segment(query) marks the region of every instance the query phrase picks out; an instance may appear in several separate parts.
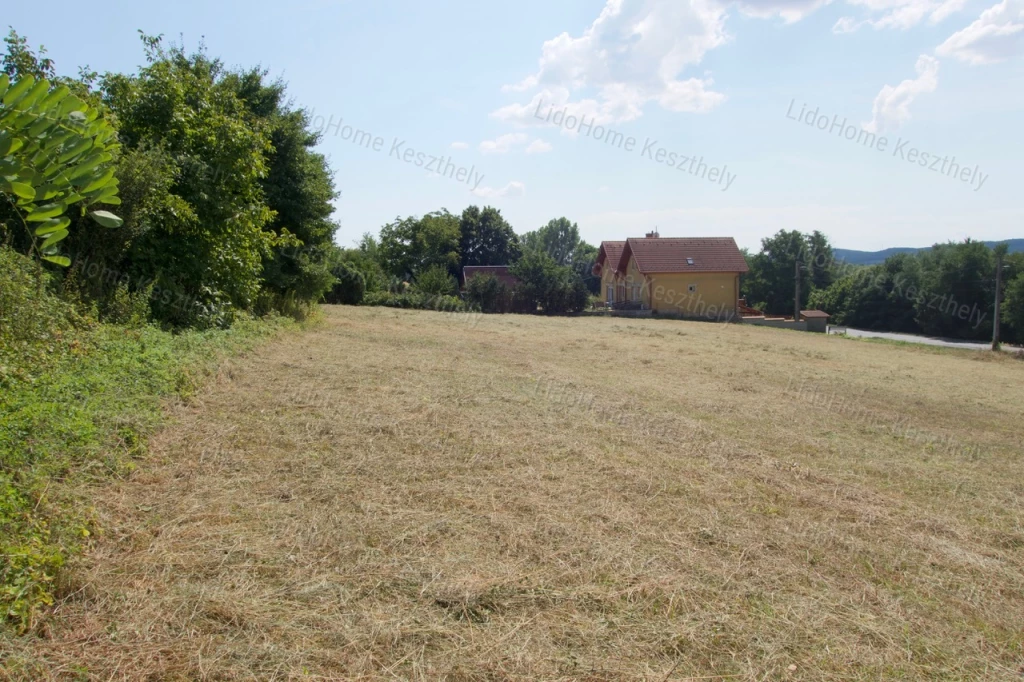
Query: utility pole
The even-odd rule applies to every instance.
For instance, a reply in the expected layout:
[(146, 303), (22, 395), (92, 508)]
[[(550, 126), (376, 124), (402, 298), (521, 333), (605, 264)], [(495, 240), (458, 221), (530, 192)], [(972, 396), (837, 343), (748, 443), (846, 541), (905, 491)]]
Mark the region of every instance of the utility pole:
[(995, 247), (996, 263), (995, 295), (994, 310), (992, 351), (999, 351), (1001, 346), (1000, 339), (1001, 292), (1001, 284), (1003, 265), (1003, 258), (1008, 250), (1008, 244), (1000, 244)]

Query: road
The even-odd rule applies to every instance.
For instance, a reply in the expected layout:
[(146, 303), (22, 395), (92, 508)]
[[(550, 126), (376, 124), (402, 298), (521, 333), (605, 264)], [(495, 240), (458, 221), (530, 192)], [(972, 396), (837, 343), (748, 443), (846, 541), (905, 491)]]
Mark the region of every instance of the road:
[(959, 348), (979, 350), (988, 350), (992, 347), (990, 343), (970, 342), (908, 334), (863, 330), (847, 328), (847, 335), (852, 337), (869, 338), (878, 338), (905, 342), (954, 348)]

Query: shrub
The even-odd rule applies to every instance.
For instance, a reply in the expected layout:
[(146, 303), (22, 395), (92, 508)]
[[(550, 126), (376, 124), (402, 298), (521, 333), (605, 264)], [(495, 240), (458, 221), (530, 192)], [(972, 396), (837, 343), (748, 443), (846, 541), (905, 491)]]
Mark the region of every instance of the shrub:
[(332, 273), (336, 279), (336, 282), (324, 298), (325, 302), (333, 304), (358, 305), (364, 298), (366, 286), (363, 274), (351, 264), (339, 259), (332, 268)]
[(466, 283), (465, 299), (469, 306), (484, 313), (507, 313), (513, 310), (514, 294), (513, 290), (500, 280), (491, 274), (472, 276)]
[(586, 308), (589, 293), (584, 282), (571, 268), (559, 265), (546, 253), (530, 251), (518, 262), (512, 266), (511, 273), (521, 282), (516, 288), (516, 298), (522, 306), (531, 311), (535, 310), (539, 306), (547, 314), (562, 314), (580, 312)]
[(379, 306), (410, 309), (423, 309), (450, 312), (464, 312), (468, 310), (466, 304), (458, 298), (453, 296), (431, 296), (418, 292), (395, 293), (383, 292), (371, 292), (364, 297), (362, 304), (369, 306)]
[(454, 277), (450, 275), (447, 268), (441, 265), (434, 265), (421, 272), (416, 278), (415, 285), (416, 289), (422, 293), (429, 295), (439, 296), (451, 296), (457, 291), (457, 283)]

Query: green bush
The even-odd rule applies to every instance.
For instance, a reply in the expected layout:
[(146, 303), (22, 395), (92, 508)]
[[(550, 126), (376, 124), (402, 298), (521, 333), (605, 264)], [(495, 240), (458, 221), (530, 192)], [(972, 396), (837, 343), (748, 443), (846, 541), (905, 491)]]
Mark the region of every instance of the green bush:
[(493, 275), (489, 274), (471, 276), (466, 283), (465, 299), (469, 306), (484, 313), (508, 313), (513, 310), (514, 300), (514, 293), (512, 289)]
[(426, 295), (441, 296), (452, 296), (457, 290), (457, 283), (454, 277), (450, 275), (448, 270), (445, 266), (439, 265), (433, 265), (416, 276), (415, 285), (416, 290)]
[(413, 291), (404, 293), (378, 292), (371, 292), (363, 298), (362, 304), (368, 306), (379, 306), (410, 309), (421, 309), (451, 312), (465, 312), (470, 308), (460, 299), (453, 296), (432, 296)]
[(332, 267), (331, 271), (336, 281), (324, 297), (325, 302), (333, 304), (357, 305), (363, 300), (366, 288), (364, 275), (353, 264), (339, 259)]

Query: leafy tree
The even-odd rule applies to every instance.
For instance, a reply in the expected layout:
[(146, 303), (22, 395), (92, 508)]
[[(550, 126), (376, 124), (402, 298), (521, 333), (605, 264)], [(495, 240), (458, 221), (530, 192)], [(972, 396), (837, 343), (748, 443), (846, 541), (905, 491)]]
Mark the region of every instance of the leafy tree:
[(331, 268), (331, 272), (335, 279), (334, 283), (324, 297), (325, 302), (333, 304), (357, 305), (362, 302), (366, 291), (364, 278), (361, 272), (349, 262), (340, 257), (340, 252), (335, 254)]
[(538, 251), (548, 254), (557, 265), (564, 266), (571, 265), (580, 241), (578, 226), (564, 217), (550, 221), (544, 226), (535, 231), (526, 233), (521, 239), (523, 250)]
[(1009, 324), (1011, 328), (1008, 338), (1018, 343), (1024, 342), (1024, 272), (1009, 281), (1006, 287), (1002, 318), (1004, 322)]
[(466, 283), (465, 299), (469, 305), (475, 309), (485, 313), (507, 313), (512, 311), (514, 291), (503, 282), (491, 274), (482, 274), (471, 277)]
[(515, 262), (521, 255), (519, 240), (511, 226), (501, 215), (500, 210), (490, 207), (480, 208), (476, 206), (470, 206), (464, 210), (460, 218), (460, 248), (461, 258), (460, 269), (468, 265), (473, 266), (506, 265)]
[(591, 245), (581, 240), (577, 246), (573, 255), (571, 266), (573, 270), (585, 284), (590, 294), (600, 294), (600, 288), (601, 278), (593, 275), (593, 267), (596, 262), (597, 256), (599, 252), (599, 248)]
[(165, 47), (159, 37), (143, 37), (148, 62), (137, 75), (108, 74), (101, 79), (106, 104), (119, 116), (121, 141), (130, 149), (160, 147), (173, 160), (176, 175), (170, 191), (191, 209), (182, 215), (169, 210), (153, 221), (151, 228), (132, 244), (130, 258), (134, 275), (155, 282), (161, 296), (153, 301), (157, 318), (179, 324), (190, 324), (226, 307), (246, 309), (253, 305), (261, 288), (262, 263), (274, 247), (296, 243), (271, 231), (274, 212), (267, 206), (262, 182), (268, 173), (267, 156), (272, 152), (265, 123), (253, 115), (231, 82), (226, 83), (222, 64), (201, 51), (187, 55), (181, 47)]
[(519, 281), (516, 290), (516, 296), (527, 311), (535, 311), (538, 306), (547, 314), (560, 314), (583, 311), (588, 303), (589, 294), (581, 278), (567, 266), (561, 266), (546, 252), (534, 250), (527, 250), (519, 261), (510, 267), (510, 271)]
[(267, 228), (276, 234), (292, 236), (301, 248), (296, 258), (294, 246), (277, 246), (264, 260), (264, 286), (280, 295), (293, 291), (305, 300), (316, 301), (331, 285), (328, 261), (337, 226), (331, 219), (333, 208), (332, 201), (337, 197), (330, 168), (325, 157), (313, 150), (321, 135), (310, 131), (310, 122), (304, 110), (291, 110), (285, 99), (285, 85), (280, 81), (266, 83), (266, 70), (251, 69), (240, 73), (227, 74), (224, 79), (225, 86), (232, 89), (251, 114), (268, 131), (270, 144), (267, 172), (261, 183), (267, 205), (275, 214)]
[(794, 306), (797, 262), (801, 264), (801, 308), (805, 308), (813, 290), (827, 288), (834, 279), (833, 251), (826, 237), (818, 231), (806, 236), (798, 231), (782, 231), (762, 240), (762, 248), (759, 253), (748, 257), (749, 273), (743, 278), (742, 292), (752, 306), (773, 314), (792, 313)]
[(950, 337), (982, 339), (989, 338), (991, 330), (976, 322), (972, 323), (958, 312), (964, 307), (986, 313), (991, 322), (993, 312), (995, 260), (991, 249), (983, 243), (967, 239), (964, 243), (938, 244), (916, 256), (920, 267), (920, 288), (924, 294), (916, 298), (917, 321), (925, 334)]
[(459, 218), (450, 213), (445, 208), (417, 219), (413, 217), (399, 218), (382, 228), (378, 248), (381, 264), (386, 272), (396, 277), (411, 278), (417, 273), (434, 265), (444, 266), (450, 273), (456, 273), (460, 262), (459, 249), (461, 235)]
[(446, 267), (440, 264), (435, 264), (420, 272), (416, 278), (416, 289), (420, 292), (429, 295), (440, 295), (449, 296), (454, 294), (457, 289), (457, 283), (455, 278), (451, 275)]

